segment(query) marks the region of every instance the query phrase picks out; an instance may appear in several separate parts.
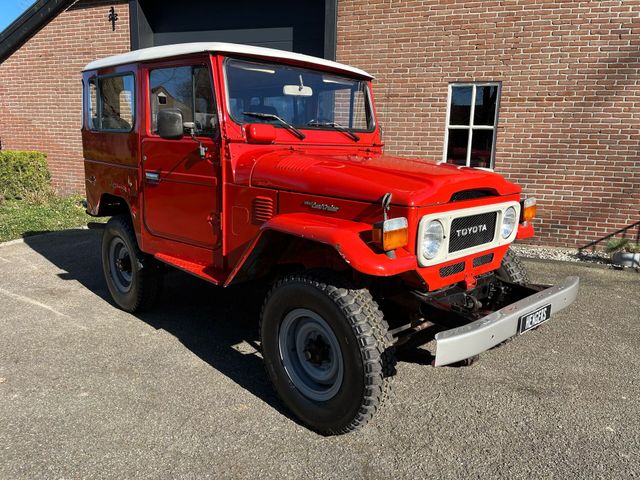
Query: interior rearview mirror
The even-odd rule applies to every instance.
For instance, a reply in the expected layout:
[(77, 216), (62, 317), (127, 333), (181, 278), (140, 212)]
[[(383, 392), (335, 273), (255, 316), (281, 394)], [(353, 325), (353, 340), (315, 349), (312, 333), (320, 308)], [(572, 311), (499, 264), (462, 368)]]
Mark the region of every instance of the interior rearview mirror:
[(307, 86), (299, 85), (284, 85), (283, 90), (283, 95), (296, 96), (309, 97), (313, 95), (313, 91), (311, 87)]
[(183, 119), (181, 111), (178, 109), (163, 109), (158, 112), (157, 117), (157, 123), (158, 133), (161, 138), (177, 140), (183, 138)]

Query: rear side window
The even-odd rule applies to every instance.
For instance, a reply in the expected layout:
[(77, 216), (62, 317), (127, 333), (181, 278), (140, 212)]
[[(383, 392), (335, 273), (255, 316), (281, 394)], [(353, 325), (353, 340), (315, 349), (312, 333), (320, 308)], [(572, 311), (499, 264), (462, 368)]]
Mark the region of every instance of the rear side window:
[(93, 78), (89, 80), (88, 93), (86, 101), (86, 107), (87, 123), (90, 129), (104, 131), (128, 132), (132, 130), (135, 122), (135, 83), (133, 74), (125, 74), (112, 76)]
[(87, 99), (88, 127), (93, 130), (98, 129), (97, 97), (97, 90), (96, 79), (92, 78), (89, 82), (88, 97)]
[(213, 135), (217, 128), (217, 117), (215, 113), (215, 105), (211, 80), (208, 68), (201, 66), (183, 66), (185, 67), (164, 68), (152, 70), (149, 77), (151, 112), (151, 129), (153, 133), (157, 133), (157, 113), (164, 109), (178, 109), (182, 112), (183, 122), (195, 122), (196, 135)]
[(124, 75), (102, 78), (100, 78), (100, 93), (101, 107), (100, 111), (101, 125), (101, 130), (122, 130), (129, 131), (133, 128), (134, 118), (133, 98), (134, 96), (134, 79), (133, 75)]

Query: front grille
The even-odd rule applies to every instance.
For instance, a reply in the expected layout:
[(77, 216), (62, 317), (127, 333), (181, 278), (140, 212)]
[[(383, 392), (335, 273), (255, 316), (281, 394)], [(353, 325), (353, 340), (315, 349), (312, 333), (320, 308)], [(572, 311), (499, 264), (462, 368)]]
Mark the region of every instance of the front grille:
[(451, 224), (449, 248), (449, 253), (455, 252), (476, 246), (491, 242), (494, 238), (497, 216), (497, 212), (489, 212), (480, 214), (457, 218), (453, 220)]
[(461, 272), (464, 270), (464, 262), (460, 262), (455, 264), (450, 265), (440, 268), (440, 276), (444, 278)]
[(477, 257), (473, 259), (473, 267), (477, 267), (490, 263), (493, 259), (493, 252), (488, 254)]

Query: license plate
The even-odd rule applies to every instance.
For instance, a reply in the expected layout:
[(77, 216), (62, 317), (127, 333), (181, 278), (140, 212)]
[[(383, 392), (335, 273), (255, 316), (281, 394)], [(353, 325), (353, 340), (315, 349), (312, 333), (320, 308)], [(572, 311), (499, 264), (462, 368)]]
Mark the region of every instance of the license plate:
[(549, 319), (551, 315), (551, 306), (550, 304), (539, 308), (532, 312), (527, 313), (519, 318), (519, 333), (523, 333), (536, 327), (540, 325)]

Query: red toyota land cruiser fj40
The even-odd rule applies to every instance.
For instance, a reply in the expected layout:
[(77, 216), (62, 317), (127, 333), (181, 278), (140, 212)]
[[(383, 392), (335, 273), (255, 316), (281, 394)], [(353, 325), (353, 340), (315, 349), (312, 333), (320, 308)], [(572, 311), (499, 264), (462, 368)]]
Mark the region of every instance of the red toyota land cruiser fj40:
[(514, 240), (533, 236), (534, 199), (521, 199), (521, 188), (490, 171), (384, 155), (380, 128), (377, 124), (369, 74), (359, 69), (318, 58), (276, 50), (223, 43), (194, 43), (148, 48), (91, 62), (83, 71), (84, 97), (83, 142), (89, 215), (111, 217), (103, 232), (102, 257), (105, 279), (114, 301), (129, 313), (150, 307), (158, 296), (164, 263), (221, 286), (260, 278), (271, 286), (262, 308), (260, 324), (262, 354), (273, 385), (284, 402), (306, 425), (325, 434), (345, 433), (367, 423), (382, 401), (394, 370), (394, 347), (430, 325), (436, 332), (434, 366), (460, 363), (542, 323), (575, 300), (579, 280), (572, 276), (553, 288), (530, 285), (522, 265), (508, 248)]

